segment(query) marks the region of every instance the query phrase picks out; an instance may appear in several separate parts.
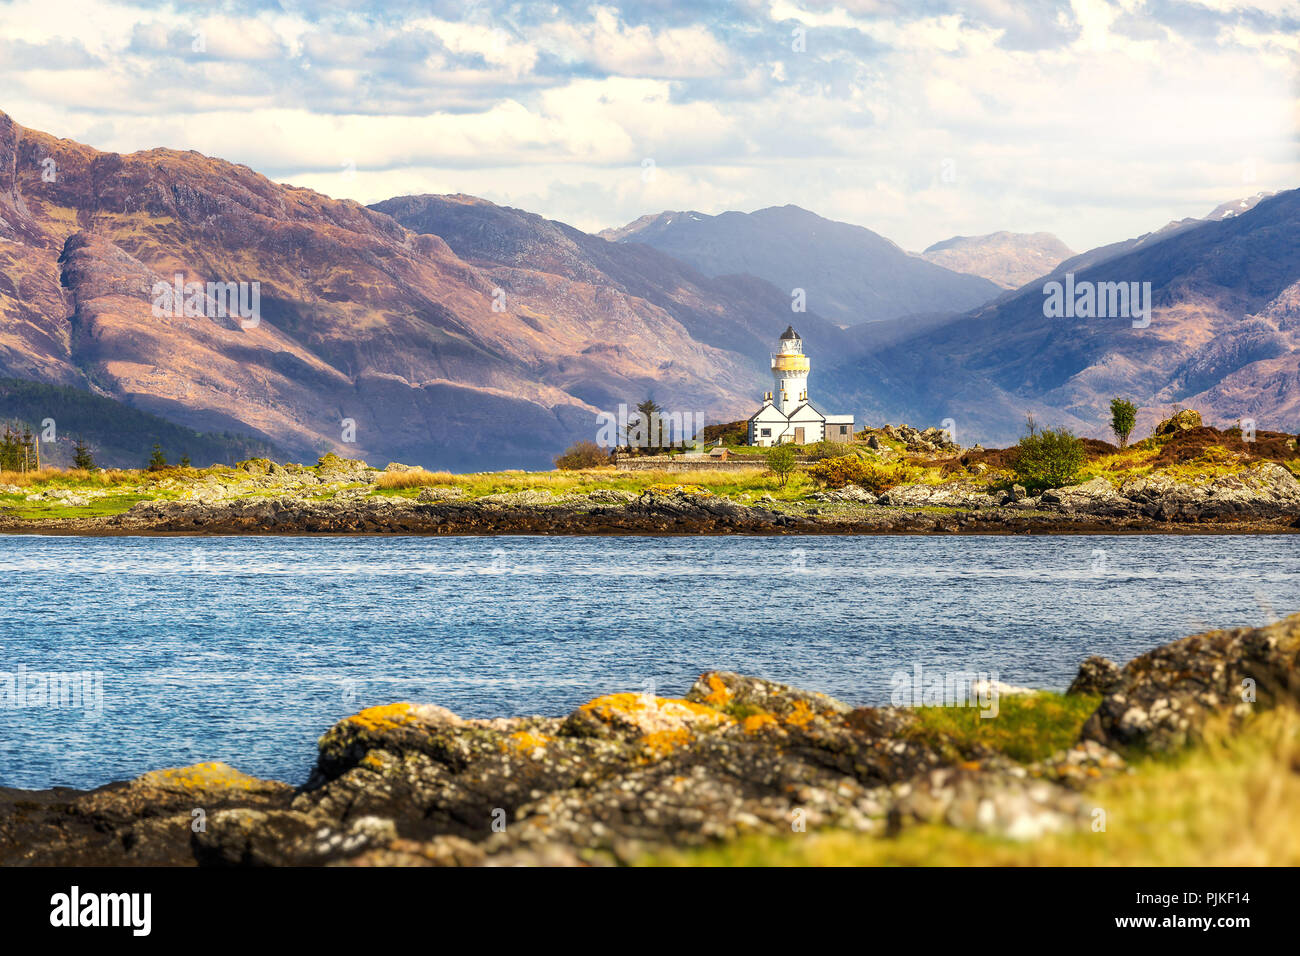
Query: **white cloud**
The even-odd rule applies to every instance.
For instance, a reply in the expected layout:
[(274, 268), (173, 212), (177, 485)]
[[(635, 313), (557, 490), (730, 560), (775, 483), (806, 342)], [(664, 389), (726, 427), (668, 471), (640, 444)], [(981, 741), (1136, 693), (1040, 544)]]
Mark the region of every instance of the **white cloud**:
[(669, 28), (657, 32), (646, 26), (630, 26), (620, 20), (616, 9), (598, 6), (592, 8), (593, 19), (585, 24), (561, 21), (545, 25), (540, 32), (540, 44), (566, 62), (589, 64), (600, 70), (615, 74), (663, 78), (687, 78), (720, 76), (733, 67), (732, 58), (726, 48), (705, 27)]
[[(1049, 229), (1079, 249), (1142, 232), (1241, 194), (1297, 185), (1296, 65), (1300, 42), (1287, 20), (1295, 5), (1208, 0), (1161, 21), (1144, 0), (1072, 0), (1055, 14), (1000, 0), (973, 0), (959, 12), (866, 0), (748, 0), (725, 14), (644, 20), (610, 2), (576, 12), (483, 6), (463, 22), (428, 15), (402, 20), (377, 9), (304, 15), (292, 9), (249, 14), (193, 15), (169, 6), (136, 6), (122, 0), (17, 0), (0, 6), (0, 37), (25, 45), (21, 63), (0, 63), (1, 106), (22, 123), (122, 152), (162, 145), (208, 152), (328, 193), (371, 201), (410, 191), (463, 191), (503, 200), (592, 229), (666, 208), (749, 209), (789, 202), (873, 228), (913, 249), (955, 233)], [(787, 27), (792, 19), (809, 28), (807, 52), (791, 52)], [(203, 29), (207, 50), (198, 57), (187, 46), (193, 30)], [(50, 69), (33, 67), (42, 46), (50, 49)], [(945, 162), (958, 172), (954, 183), (939, 177)], [(656, 162), (653, 180), (640, 175), (646, 158)]]

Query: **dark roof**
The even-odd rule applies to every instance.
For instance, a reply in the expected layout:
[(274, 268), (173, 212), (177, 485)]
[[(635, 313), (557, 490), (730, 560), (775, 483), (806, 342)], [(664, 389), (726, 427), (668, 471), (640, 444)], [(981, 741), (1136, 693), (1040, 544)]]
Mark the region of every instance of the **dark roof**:
[(780, 337), (781, 340), (799, 340), (800, 336), (794, 331), (792, 325), (787, 327), (787, 329)]

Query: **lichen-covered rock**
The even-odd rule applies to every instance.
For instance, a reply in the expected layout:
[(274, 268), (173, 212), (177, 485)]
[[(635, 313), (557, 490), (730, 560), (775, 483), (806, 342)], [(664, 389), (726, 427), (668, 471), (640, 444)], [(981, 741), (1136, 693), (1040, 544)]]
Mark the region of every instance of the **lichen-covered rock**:
[(1175, 749), (1197, 739), (1208, 717), (1217, 714), (1240, 716), (1285, 702), (1300, 703), (1300, 614), (1266, 627), (1215, 631), (1185, 638), (1143, 654), (1127, 664), (1083, 729), (1083, 737), (1113, 747), (1138, 747), (1157, 750)]
[[(833, 698), (756, 678), (715, 671), (701, 676), (684, 699), (629, 693), (598, 697), (564, 718), (463, 720), (445, 710), (409, 704), (373, 708), (340, 722), (321, 738), (318, 767), (291, 805), (298, 824), (283, 816), (225, 814), (195, 844), (205, 863), (336, 862), (352, 854), (363, 866), (388, 862), (412, 865), (555, 861), (577, 855), (590, 862), (625, 860), (662, 845), (686, 845), (758, 831), (785, 832), (797, 818), (803, 827), (842, 826), (867, 831), (883, 826), (888, 785), (943, 764), (932, 747), (901, 735), (912, 718), (903, 712), (852, 709)], [(393, 820), (395, 837), (384, 845), (362, 845), (349, 834), (360, 817)], [(465, 853), (463, 843), (440, 844), (449, 837), (470, 841), (484, 857)]]
[(817, 492), (810, 496), (812, 500), (823, 502), (840, 502), (867, 506), (876, 504), (878, 500), (877, 496), (855, 484), (848, 484), (841, 488), (822, 491)]
[(417, 502), (428, 503), (464, 498), (464, 492), (462, 488), (447, 486), (429, 486), (421, 489), (417, 496)]
[(195, 861), (191, 845), (192, 834), (209, 825), (213, 816), (230, 807), (272, 810), (287, 807), (294, 791), (288, 784), (251, 777), (223, 763), (206, 763), (186, 767), (149, 772), (131, 781), (116, 783), (87, 792), (58, 789), (34, 793), (0, 788), (0, 865), (192, 865)]
[(1091, 656), (1082, 663), (1076, 676), (1067, 690), (1068, 695), (1104, 694), (1116, 683), (1122, 673), (1119, 665), (1105, 657)]
[(714, 708), (700, 705), (688, 699), (676, 700), (638, 693), (621, 693), (599, 697), (578, 708), (563, 724), (561, 734), (577, 737), (618, 735), (631, 740), (671, 739), (681, 741), (689, 740), (696, 732), (706, 732), (733, 720), (730, 716)]
[(740, 710), (743, 717), (757, 714), (771, 714), (788, 721), (805, 724), (815, 717), (849, 713), (851, 707), (822, 693), (805, 691), (760, 678), (743, 676), (731, 672), (713, 671), (700, 675), (687, 694), (685, 699), (716, 708)]
[(598, 504), (626, 504), (634, 500), (638, 497), (631, 492), (614, 489), (596, 489), (585, 496), (590, 502)]
[(1202, 417), (1199, 412), (1191, 409), (1181, 409), (1169, 418), (1162, 421), (1155, 427), (1153, 434), (1157, 437), (1167, 437), (1180, 432), (1202, 427)]

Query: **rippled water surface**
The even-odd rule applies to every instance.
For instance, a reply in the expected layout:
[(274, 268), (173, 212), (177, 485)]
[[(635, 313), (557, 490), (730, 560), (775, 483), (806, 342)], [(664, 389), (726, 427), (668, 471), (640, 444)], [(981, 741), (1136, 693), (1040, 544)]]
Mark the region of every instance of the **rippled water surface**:
[[(1287, 536), (658, 538), (99, 538), (0, 536), (0, 697), (22, 669), (29, 698), (0, 709), (0, 786), (95, 786), (166, 766), (221, 759), (253, 774), (300, 782), (313, 764), (315, 740), (334, 721), (365, 706), (401, 700), (437, 702), (466, 717), (562, 713), (600, 693), (656, 686), (660, 694), (679, 696), (704, 669), (736, 670), (825, 691), (854, 704), (888, 703), (891, 673), (914, 666), (993, 671), (1005, 682), (1063, 689), (1084, 657), (1096, 652), (1123, 661), (1159, 643), (1208, 626), (1255, 624), (1300, 609), (1300, 538)], [(54, 707), (40, 700), (41, 674), (102, 674), (102, 707)]]

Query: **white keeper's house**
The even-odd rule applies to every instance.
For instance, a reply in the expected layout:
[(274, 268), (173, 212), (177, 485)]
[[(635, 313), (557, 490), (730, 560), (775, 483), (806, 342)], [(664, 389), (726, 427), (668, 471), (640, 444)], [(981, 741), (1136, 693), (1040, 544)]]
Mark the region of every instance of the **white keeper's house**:
[(847, 442), (853, 439), (855, 418), (851, 415), (828, 415), (808, 398), (807, 383), (810, 367), (809, 358), (804, 354), (802, 341), (791, 325), (780, 337), (779, 350), (770, 356), (775, 389), (765, 394), (763, 404), (748, 421), (748, 440), (750, 445), (767, 446), (781, 443), (810, 444), (826, 439)]

